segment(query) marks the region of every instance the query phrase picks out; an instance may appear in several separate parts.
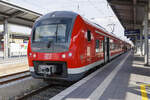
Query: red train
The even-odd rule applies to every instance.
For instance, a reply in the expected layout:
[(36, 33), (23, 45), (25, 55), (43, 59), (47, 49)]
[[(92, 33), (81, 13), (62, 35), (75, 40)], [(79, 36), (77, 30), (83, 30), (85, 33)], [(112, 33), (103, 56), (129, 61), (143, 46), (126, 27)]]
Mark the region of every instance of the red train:
[(28, 60), (32, 76), (36, 78), (47, 79), (61, 79), (65, 80), (74, 81), (79, 79), (83, 77), (87, 71), (91, 69), (100, 64), (108, 62), (108, 61), (124, 52), (130, 48), (130, 44), (127, 43), (119, 39), (113, 35), (104, 30), (101, 26), (94, 24), (85, 19), (78, 14), (73, 12), (65, 11), (57, 11), (45, 15), (39, 18), (35, 23), (33, 27), (31, 36), (29, 41), (28, 50)]

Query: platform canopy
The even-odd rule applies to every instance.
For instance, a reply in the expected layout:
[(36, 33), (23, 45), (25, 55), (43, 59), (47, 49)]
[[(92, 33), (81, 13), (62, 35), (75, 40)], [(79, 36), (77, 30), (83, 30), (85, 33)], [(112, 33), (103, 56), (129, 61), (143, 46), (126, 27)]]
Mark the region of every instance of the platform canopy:
[[(131, 33), (135, 33), (136, 31), (141, 30), (134, 36), (127, 36), (131, 38), (129, 39), (132, 40), (136, 48), (136, 53), (139, 53), (139, 51), (141, 56), (145, 56), (144, 62), (145, 60), (145, 65), (149, 65), (150, 62), (149, 61), (150, 56), (149, 55), (149, 45), (150, 29), (150, 1), (148, 0), (107, 0), (115, 13), (118, 18), (122, 24), (125, 29), (125, 34)], [(139, 35), (137, 34), (140, 33)]]
[(42, 14), (29, 10), (25, 8), (23, 8), (8, 2), (9, 1), (4, 1), (0, 0), (0, 24), (2, 24), (5, 18), (6, 19), (8, 20), (8, 23), (17, 24), (17, 25), (21, 25), (29, 27), (32, 27), (33, 22), (39, 17), (42, 15)]
[(141, 26), (143, 22), (145, 14), (145, 8), (148, 3), (148, 0), (107, 0), (115, 13), (118, 18), (123, 26), (126, 30), (130, 30), (139, 29)]

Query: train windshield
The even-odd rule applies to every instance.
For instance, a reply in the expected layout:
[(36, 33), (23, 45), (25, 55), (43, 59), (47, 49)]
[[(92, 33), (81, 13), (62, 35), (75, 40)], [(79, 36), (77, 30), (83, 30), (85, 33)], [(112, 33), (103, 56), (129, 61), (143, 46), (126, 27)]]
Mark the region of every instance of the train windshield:
[(51, 24), (49, 25), (43, 25), (36, 27), (35, 32), (35, 36), (34, 41), (47, 41), (58, 42), (63, 43), (67, 41), (66, 35), (67, 36), (66, 34), (67, 24)]
[(55, 18), (51, 19), (53, 18), (49, 19), (42, 20), (36, 23), (34, 30), (33, 42), (40, 42), (49, 41), (57, 43), (63, 43), (68, 42), (68, 37), (70, 30), (70, 26), (72, 25), (70, 25), (72, 20), (68, 18), (69, 19), (61, 19), (57, 18), (53, 19)]
[(50, 18), (48, 19), (43, 19), (36, 22), (33, 28), (32, 32), (33, 32), (32, 36), (32, 40), (31, 47), (33, 51), (38, 52), (63, 52), (68, 50), (70, 42), (69, 43), (71, 36), (71, 32), (73, 23), (72, 18)]

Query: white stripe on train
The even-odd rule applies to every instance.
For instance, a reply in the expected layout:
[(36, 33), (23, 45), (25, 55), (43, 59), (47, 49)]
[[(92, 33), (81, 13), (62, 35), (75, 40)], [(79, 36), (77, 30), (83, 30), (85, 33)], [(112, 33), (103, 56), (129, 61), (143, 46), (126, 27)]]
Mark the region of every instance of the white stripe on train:
[(87, 71), (92, 68), (93, 68), (98, 65), (102, 64), (104, 61), (105, 60), (101, 60), (99, 61), (98, 61), (88, 65), (80, 67), (81, 68), (68, 68), (68, 74), (77, 74)]
[[(95, 62), (91, 64), (78, 68), (68, 68), (68, 74), (77, 74), (87, 71), (92, 68), (93, 68), (98, 65), (102, 64), (104, 61), (105, 60), (102, 60)], [(111, 59), (121, 54), (123, 52), (119, 52), (121, 53), (111, 56), (110, 59)]]
[[(91, 64), (78, 68), (68, 68), (68, 74), (77, 74), (82, 73), (91, 69), (98, 65), (102, 64), (104, 61), (105, 60), (101, 60), (96, 62), (95, 62)], [(29, 69), (31, 72), (34, 72), (34, 67), (32, 66), (30, 66)], [(110, 57), (110, 59), (111, 59), (119, 55), (120, 54), (122, 54), (120, 53), (118, 54), (117, 54), (113, 56)]]

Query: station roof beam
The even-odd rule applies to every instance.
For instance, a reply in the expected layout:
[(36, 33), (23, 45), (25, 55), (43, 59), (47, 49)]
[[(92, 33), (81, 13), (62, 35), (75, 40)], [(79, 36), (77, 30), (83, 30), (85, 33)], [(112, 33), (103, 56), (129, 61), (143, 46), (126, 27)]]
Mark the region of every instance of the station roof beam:
[(145, 13), (145, 6), (147, 5), (148, 1), (149, 0), (107, 0), (115, 13), (123, 26), (124, 26), (125, 29), (130, 30), (136, 29), (140, 27), (138, 26), (141, 25), (141, 27), (144, 19)]
[(29, 27), (32, 27), (33, 24), (36, 19), (42, 15), (42, 14), (29, 10), (25, 8), (20, 7), (11, 3), (4, 1), (1, 0), (0, 3), (0, 22), (1, 22), (0, 24), (2, 24), (5, 18), (6, 19), (8, 20), (8, 23), (17, 24), (17, 25), (21, 25)]
[(4, 31), (2, 35), (3, 35), (4, 39), (4, 58), (8, 58), (9, 56), (9, 38), (8, 27), (8, 23), (20, 25), (29, 27), (31, 28), (35, 20), (42, 15), (42, 14), (32, 11), (28, 9), (24, 8), (21, 7), (11, 3), (8, 1), (6, 1), (0, 0), (0, 24), (3, 24), (4, 26)]
[[(149, 40), (150, 32), (148, 28), (150, 27), (150, 1), (148, 0), (107, 0), (109, 3), (111, 7), (117, 16), (121, 23), (125, 29), (127, 31), (129, 31), (133, 33), (132, 31), (135, 31), (136, 29), (140, 30), (140, 34), (136, 34), (133, 41), (136, 48), (140, 45), (141, 56), (142, 55), (144, 50), (145, 60), (145, 64), (148, 65), (149, 65)], [(141, 43), (136, 42), (139, 40), (138, 37), (140, 37), (140, 42)], [(142, 49), (143, 47), (143, 41), (144, 43), (144, 49)], [(127, 33), (129, 33), (128, 32), (124, 32)], [(132, 37), (129, 38), (132, 39)]]

